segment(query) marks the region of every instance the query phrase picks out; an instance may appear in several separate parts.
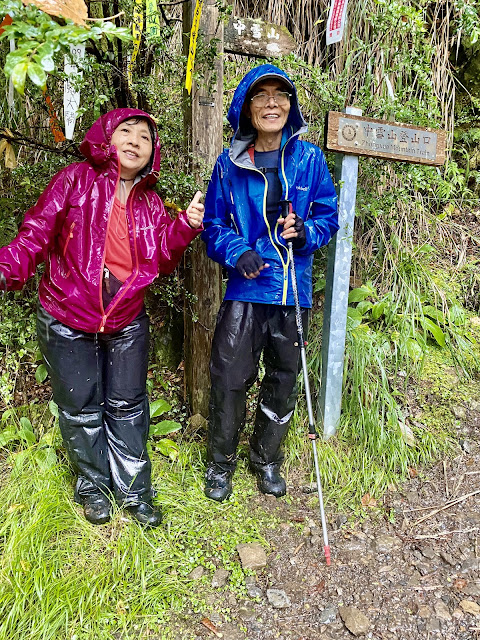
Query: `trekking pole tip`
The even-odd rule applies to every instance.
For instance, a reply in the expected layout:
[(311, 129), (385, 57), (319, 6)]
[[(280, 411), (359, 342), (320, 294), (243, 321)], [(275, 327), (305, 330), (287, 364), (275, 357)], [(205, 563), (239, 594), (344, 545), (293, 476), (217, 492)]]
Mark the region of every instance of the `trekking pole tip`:
[(330, 566), (331, 564), (330, 546), (329, 545), (325, 545), (327, 546), (324, 546), (324, 552), (327, 566)]

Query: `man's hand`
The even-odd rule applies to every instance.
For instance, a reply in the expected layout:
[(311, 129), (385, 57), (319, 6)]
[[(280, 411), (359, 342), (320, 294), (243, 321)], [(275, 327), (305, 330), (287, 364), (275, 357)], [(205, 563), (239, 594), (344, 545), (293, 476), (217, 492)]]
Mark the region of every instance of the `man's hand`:
[(194, 229), (198, 229), (201, 225), (203, 220), (204, 214), (204, 205), (199, 201), (203, 197), (203, 193), (201, 191), (197, 191), (194, 197), (189, 205), (186, 210), (186, 213), (189, 225)]
[(236, 264), (237, 271), (247, 279), (253, 279), (257, 277), (263, 269), (268, 268), (269, 264), (265, 263), (259, 254), (252, 250), (249, 250), (241, 255)]
[(306, 234), (303, 219), (297, 216), (295, 212), (291, 212), (284, 218), (279, 218), (278, 223), (279, 224), (283, 225), (284, 229), (280, 235), (287, 243), (292, 242), (293, 249), (300, 249), (306, 244)]

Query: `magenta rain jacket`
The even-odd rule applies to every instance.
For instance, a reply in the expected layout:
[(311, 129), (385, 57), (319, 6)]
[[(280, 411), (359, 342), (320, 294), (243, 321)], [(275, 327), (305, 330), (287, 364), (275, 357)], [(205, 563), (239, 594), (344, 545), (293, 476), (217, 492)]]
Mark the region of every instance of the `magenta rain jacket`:
[(157, 179), (160, 166), (160, 145), (157, 134), (154, 145), (153, 160), (147, 167), (142, 178), (133, 186), (127, 201), (126, 212), (134, 271), (105, 310), (102, 301), (102, 283), (106, 238), (114, 196), (119, 177), (119, 163), (115, 147), (110, 145), (111, 136), (118, 125), (126, 119), (137, 116), (147, 117), (156, 131), (155, 124), (148, 114), (136, 109), (124, 109), (111, 110), (92, 125), (79, 148), (87, 160), (68, 166), (55, 175), (37, 202), (26, 214), (17, 236), (10, 244), (0, 250), (0, 270), (5, 274), (8, 290), (20, 290), (41, 262), (46, 262), (46, 266), (39, 288), (40, 304), (55, 318), (70, 327), (90, 333), (119, 331), (133, 320), (142, 308), (145, 290), (159, 274), (169, 274), (175, 269), (186, 247), (202, 231), (193, 229), (188, 224), (186, 213), (182, 212), (172, 221), (158, 195), (152, 188)]

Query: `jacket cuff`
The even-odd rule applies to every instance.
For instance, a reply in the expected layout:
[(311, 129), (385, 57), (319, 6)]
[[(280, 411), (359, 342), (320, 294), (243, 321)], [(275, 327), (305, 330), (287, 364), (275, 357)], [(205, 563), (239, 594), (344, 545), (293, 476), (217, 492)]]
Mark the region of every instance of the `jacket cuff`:
[(178, 213), (178, 218), (180, 219), (187, 229), (186, 228), (187, 233), (189, 230), (192, 234), (192, 239), (193, 239), (201, 233), (204, 229), (203, 223), (196, 229), (192, 228), (189, 223), (187, 217), (186, 210), (183, 210)]

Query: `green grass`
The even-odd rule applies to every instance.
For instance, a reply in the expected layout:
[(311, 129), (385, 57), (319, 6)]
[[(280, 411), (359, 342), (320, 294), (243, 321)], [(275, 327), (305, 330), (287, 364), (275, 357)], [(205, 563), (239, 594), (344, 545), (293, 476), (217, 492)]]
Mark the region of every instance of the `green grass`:
[[(166, 518), (160, 528), (147, 531), (117, 510), (111, 524), (96, 528), (85, 521), (81, 508), (73, 503), (73, 477), (62, 455), (54, 467), (41, 473), (35, 457), (42, 443), (36, 443), (26, 450), (23, 466), (10, 474), (8, 459), (1, 456), (0, 485), (0, 640), (127, 640), (152, 635), (156, 640), (195, 639), (195, 624), (214, 607), (226, 620), (230, 616), (228, 595), (231, 591), (239, 598), (246, 598), (245, 577), (236, 552), (237, 543), (260, 542), (267, 548), (266, 531), (279, 522), (256, 501), (256, 482), (247, 469), (245, 436), (241, 441), (241, 461), (234, 478), (235, 491), (229, 502), (220, 505), (203, 497), (204, 443), (198, 434), (184, 435), (176, 434), (180, 453), (175, 463), (157, 452), (153, 441), (153, 479)], [(399, 486), (413, 468), (420, 469), (452, 451), (456, 423), (450, 407), (480, 396), (480, 382), (460, 378), (449, 350), (430, 346), (420, 376), (399, 376), (395, 352), (390, 359), (373, 334), (360, 332), (361, 343), (350, 342), (347, 349), (350, 368), (345, 390), (342, 420), (336, 436), (327, 441), (317, 440), (321, 477), (328, 516), (343, 510), (360, 519), (368, 510), (361, 503), (365, 493), (375, 498), (381, 510), (382, 497), (390, 485)], [(300, 395), (299, 406), (285, 444), (285, 471), (299, 484), (315, 481), (304, 400)], [(223, 590), (211, 590), (211, 576), (218, 566), (230, 571), (229, 585)], [(399, 427), (399, 419), (408, 423), (416, 440), (408, 445)], [(39, 433), (45, 429), (37, 424), (42, 414), (36, 406), (35, 413), (26, 412)], [(204, 575), (194, 582), (188, 577), (193, 568), (203, 566)], [(318, 507), (318, 497), (314, 493), (306, 500), (315, 512)], [(414, 402), (415, 418), (410, 417), (406, 408)], [(286, 496), (287, 503), (301, 498)], [(18, 441), (10, 445), (18, 451)]]
[[(115, 638), (139, 637), (148, 630), (162, 638), (169, 639), (183, 611), (205, 615), (209, 609), (206, 600), (213, 571), (219, 565), (231, 572), (229, 588), (245, 596), (244, 575), (235, 550), (237, 544), (255, 541), (265, 543), (261, 530), (274, 525), (274, 518), (256, 513), (248, 499), (256, 492), (253, 479), (241, 463), (235, 478), (235, 496), (225, 504), (218, 504), (203, 498), (201, 457), (197, 445), (185, 445), (180, 462), (173, 463), (155, 456), (153, 475), (165, 516), (165, 523), (156, 530), (145, 530), (118, 511), (110, 525), (95, 527), (86, 522), (80, 508), (72, 502), (72, 478), (66, 466), (58, 465), (49, 472), (41, 473), (27, 461), (22, 472), (5, 484), (0, 493), (0, 510), (3, 515), (0, 531), (0, 640), (109, 640)], [(194, 583), (187, 576), (197, 565), (205, 568), (204, 576)], [(222, 598), (218, 597), (217, 607), (221, 608)], [(185, 640), (190, 636), (183, 630)]]

